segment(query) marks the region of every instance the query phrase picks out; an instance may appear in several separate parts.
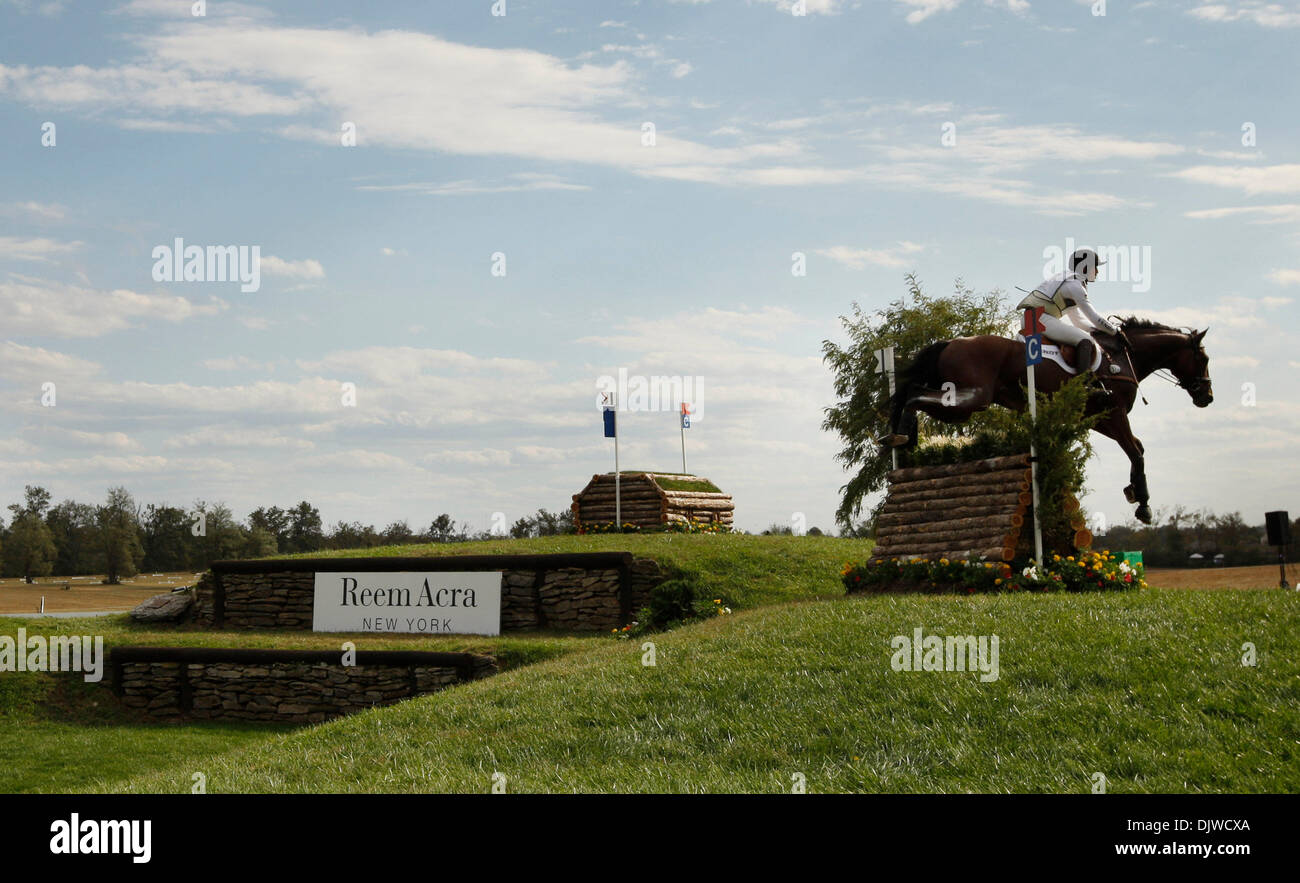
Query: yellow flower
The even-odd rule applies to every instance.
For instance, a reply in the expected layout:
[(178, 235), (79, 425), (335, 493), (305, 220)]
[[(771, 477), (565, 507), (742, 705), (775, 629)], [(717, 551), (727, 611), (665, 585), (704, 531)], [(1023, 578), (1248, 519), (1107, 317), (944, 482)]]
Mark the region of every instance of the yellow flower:
[(1073, 562), (1075, 560), (1073, 556), (1068, 556), (1067, 559), (1067, 561)]
[(999, 585), (1004, 581), (1000, 578), (996, 578), (998, 579), (995, 579), (995, 585)]
[(946, 565), (950, 562), (945, 558), (941, 558), (939, 563), (942, 565)]

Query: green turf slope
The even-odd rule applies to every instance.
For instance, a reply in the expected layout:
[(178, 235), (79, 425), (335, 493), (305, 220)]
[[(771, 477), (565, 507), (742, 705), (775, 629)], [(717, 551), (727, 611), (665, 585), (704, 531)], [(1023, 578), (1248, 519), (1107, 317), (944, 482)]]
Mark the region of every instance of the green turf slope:
[[(1298, 791), (1300, 782), (1300, 597), (1282, 592), (1189, 593), (1152, 591), (1117, 594), (842, 598), (744, 611), (655, 637), (657, 665), (644, 667), (639, 645), (611, 640), (495, 677), (383, 709), (273, 737), (247, 750), (198, 757), (130, 780), (124, 787), (144, 791), (187, 791), (194, 771), (206, 773), (209, 791), (490, 791), (493, 773), (502, 773), (509, 792), (781, 792), (801, 773), (809, 791), (920, 792), (1088, 792), (1098, 771), (1107, 777), (1109, 791)], [(894, 672), (889, 641), (920, 626), (929, 634), (999, 635), (1000, 678), (985, 684), (972, 672)], [(1245, 641), (1257, 647), (1258, 665), (1242, 666), (1240, 658)]]

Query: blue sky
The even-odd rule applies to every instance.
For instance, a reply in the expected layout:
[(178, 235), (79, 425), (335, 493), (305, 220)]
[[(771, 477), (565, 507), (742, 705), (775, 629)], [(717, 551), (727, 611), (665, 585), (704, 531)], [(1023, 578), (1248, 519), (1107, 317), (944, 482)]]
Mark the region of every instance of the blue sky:
[[(1300, 290), (1300, 124), (1296, 118), (1300, 2), (1196, 2), (1090, 3), (1011, 0), (809, 0), (801, 17), (783, 0), (680, 2), (520, 2), (406, 3), (207, 3), (204, 17), (176, 0), (88, 3), (0, 0), (0, 398), (0, 485), (8, 502), (29, 482), (87, 501), (122, 483), (141, 501), (225, 500), (240, 517), (256, 506), (311, 500), (326, 519), (425, 524), (443, 510), (484, 529), (493, 515), (562, 508), (593, 473), (613, 466), (594, 403), (596, 378), (618, 372), (701, 377), (703, 413), (687, 437), (689, 466), (736, 496), (738, 524), (754, 531), (797, 514), (828, 528), (844, 477), (820, 420), (833, 395), (819, 349), (855, 300), (870, 309), (900, 295), (909, 270), (938, 292), (960, 277), (977, 290), (1031, 288), (1043, 275), (1046, 250), (1073, 241), (1149, 252), (1149, 284), (1105, 278), (1092, 288), (1099, 309), (1205, 328), (1218, 399), (1198, 412), (1181, 391), (1153, 382), (1133, 421), (1147, 448), (1153, 505), (1239, 510), (1255, 521), (1266, 508), (1300, 509), (1292, 454), (1300, 427), (1295, 297)], [(155, 282), (151, 251), (179, 236), (189, 244), (259, 246), (263, 284), (247, 294), (234, 282)], [(628, 413), (622, 421), (624, 465), (679, 469), (678, 427), (673, 413)], [(1086, 503), (1113, 522), (1125, 519), (1126, 460), (1099, 438)], [(341, 383), (356, 384), (357, 406), (341, 406)], [(791, 253), (807, 255), (807, 276), (791, 275)], [(54, 382), (57, 405), (41, 406), (42, 384)], [(356, 147), (340, 143), (343, 124), (355, 124)], [(55, 146), (42, 146), (44, 123), (55, 124)], [(506, 255), (506, 275), (491, 274), (496, 252)]]

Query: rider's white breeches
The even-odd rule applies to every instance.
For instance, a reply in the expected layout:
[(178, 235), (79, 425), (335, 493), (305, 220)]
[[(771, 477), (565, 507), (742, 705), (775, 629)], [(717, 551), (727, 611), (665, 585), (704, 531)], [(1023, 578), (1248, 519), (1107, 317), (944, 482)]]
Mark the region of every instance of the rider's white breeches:
[(1056, 317), (1045, 314), (1041, 316), (1041, 320), (1046, 330), (1046, 336), (1059, 344), (1077, 345), (1085, 339), (1091, 339), (1089, 334), (1072, 324)]

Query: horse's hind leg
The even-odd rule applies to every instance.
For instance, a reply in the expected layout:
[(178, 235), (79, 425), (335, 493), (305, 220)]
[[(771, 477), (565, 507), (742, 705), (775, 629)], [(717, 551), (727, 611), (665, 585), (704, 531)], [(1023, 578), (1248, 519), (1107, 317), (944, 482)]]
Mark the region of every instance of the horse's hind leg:
[(973, 413), (987, 409), (992, 403), (994, 397), (989, 386), (978, 386), (958, 387), (954, 382), (945, 382), (940, 390), (925, 390), (912, 398), (916, 409), (924, 412), (944, 422), (953, 423), (965, 423)]
[(946, 423), (965, 423), (974, 412), (986, 409), (992, 403), (992, 394), (988, 388), (959, 388), (953, 383), (946, 381), (939, 390), (921, 389), (909, 397), (897, 414), (891, 434), (880, 440), (885, 447), (914, 447), (918, 440), (917, 411), (922, 411)]
[(917, 424), (915, 400), (910, 398), (900, 407), (896, 408), (891, 417), (890, 433), (877, 440), (884, 448), (903, 447), (911, 447), (916, 444)]

